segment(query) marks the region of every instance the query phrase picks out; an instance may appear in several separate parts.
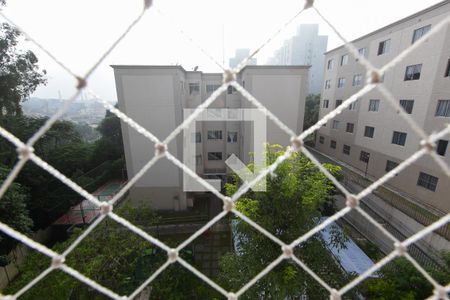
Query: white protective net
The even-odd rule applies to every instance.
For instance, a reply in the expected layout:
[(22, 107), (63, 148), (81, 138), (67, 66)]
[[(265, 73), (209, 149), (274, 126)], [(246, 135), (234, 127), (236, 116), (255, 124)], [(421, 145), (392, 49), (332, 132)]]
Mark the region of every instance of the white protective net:
[[(65, 112), (82, 91), (88, 88), (89, 78), (92, 73), (140, 21), (148, 9), (156, 9), (161, 15), (165, 15), (152, 5), (152, 0), (145, 0), (143, 10), (109, 48), (97, 61), (84, 76), (78, 76), (59, 60), (24, 31), (1, 11), (1, 16), (14, 26), (53, 60), (78, 81), (77, 91), (56, 114), (49, 118), (43, 126), (25, 143), (0, 126), (0, 135), (17, 147), (18, 161), (0, 188), (0, 199), (28, 161), (31, 161), (58, 179), (83, 197), (100, 208), (101, 214), (63, 253), (57, 253), (45, 246), (36, 242), (5, 224), (0, 222), (0, 231), (51, 258), (52, 262), (50, 266), (15, 294), (1, 297), (4, 299), (16, 299), (53, 271), (58, 269), (73, 277), (112, 299), (133, 299), (172, 263), (177, 262), (229, 299), (236, 299), (285, 259), (294, 261), (330, 293), (330, 299), (338, 299), (365, 279), (397, 257), (403, 256), (434, 286), (434, 298), (449, 299), (450, 285), (442, 286), (434, 279), (408, 254), (407, 247), (450, 221), (450, 214), (445, 215), (437, 221), (402, 241), (398, 240), (359, 206), (359, 201), (423, 156), (430, 155), (450, 180), (450, 168), (435, 151), (435, 142), (450, 133), (450, 123), (442, 131), (429, 135), (400, 107), (392, 93), (381, 83), (382, 74), (396, 65), (423, 43), (426, 39), (421, 39), (409, 47), (381, 68), (376, 68), (365, 57), (360, 55), (354, 45), (346, 40), (343, 36), (314, 5), (314, 0), (307, 0), (304, 7), (299, 11), (245, 59), (234, 70), (228, 70), (198, 45), (181, 29), (178, 30), (205, 55), (224, 71), (223, 84), (162, 142), (154, 135), (106, 101), (96, 98), (106, 108), (155, 144), (156, 154), (109, 202), (102, 202), (33, 153), (33, 146)], [(327, 23), (342, 41), (348, 50), (367, 71), (367, 83), (363, 88), (346, 100), (337, 108), (323, 117), (312, 127), (298, 135), (267, 109), (235, 80), (235, 74), (244, 68), (249, 61), (254, 56), (306, 10), (314, 10), (321, 19)], [(232, 197), (224, 196), (175, 157), (167, 149), (167, 144), (172, 140), (221, 94), (227, 89), (231, 85), (291, 137), (292, 143), (283, 156), (279, 157), (276, 162), (259, 173), (252, 181), (244, 183)], [(358, 194), (352, 194), (322, 166), (319, 162), (303, 145), (304, 139), (338, 115), (359, 98), (374, 89), (378, 89), (390, 105), (400, 112), (401, 117), (422, 140), (419, 150)], [(234, 203), (260, 180), (272, 172), (295, 151), (301, 151), (322, 171), (345, 196), (347, 206), (288, 245), (234, 208)], [(164, 158), (168, 159), (223, 201), (223, 211), (174, 249), (165, 244), (113, 212), (113, 204), (119, 199), (159, 160)], [(66, 257), (106, 218), (110, 218), (149, 242), (167, 252), (168, 260), (161, 266), (130, 295), (119, 295), (82, 274), (64, 263)], [(228, 292), (178, 255), (181, 250), (229, 213), (240, 218), (262, 234), (280, 246), (280, 256), (271, 263), (234, 293)], [(308, 239), (348, 213), (353, 210), (357, 211), (392, 241), (395, 250), (340, 289), (336, 290), (325, 282), (294, 254), (293, 248)], [(450, 22), (449, 15), (427, 33), (431, 36), (446, 28)]]

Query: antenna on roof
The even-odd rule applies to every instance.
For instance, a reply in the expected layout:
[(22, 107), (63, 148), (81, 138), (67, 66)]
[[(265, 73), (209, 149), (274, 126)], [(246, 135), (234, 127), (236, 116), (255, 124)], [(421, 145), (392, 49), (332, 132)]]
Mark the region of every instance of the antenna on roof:
[(197, 71), (198, 70), (198, 66), (195, 66), (193, 70), (193, 71)]

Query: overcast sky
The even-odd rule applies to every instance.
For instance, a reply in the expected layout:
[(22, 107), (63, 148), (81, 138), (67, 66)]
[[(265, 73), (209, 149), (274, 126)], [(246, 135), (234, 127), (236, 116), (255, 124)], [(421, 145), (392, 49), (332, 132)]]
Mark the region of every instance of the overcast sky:
[[(89, 81), (90, 88), (103, 98), (111, 102), (116, 102), (116, 92), (111, 64), (145, 64), (172, 65), (178, 63), (188, 70), (198, 65), (201, 71), (221, 71), (179, 32), (180, 27), (199, 45), (219, 61), (227, 63), (229, 58), (233, 56), (235, 48), (256, 48), (271, 35), (303, 6), (304, 0), (188, 0), (154, 0), (154, 6), (163, 12), (163, 16), (151, 8), (142, 20), (95, 72)], [(140, 12), (143, 0), (7, 0), (7, 6), (3, 9), (5, 14), (17, 23), (35, 39), (77, 74), (83, 75)], [(356, 38), (439, 2), (438, 0), (316, 0), (316, 6), (341, 32), (348, 39)], [(33, 96), (45, 98), (58, 98), (60, 93), (63, 98), (69, 98), (75, 91), (75, 80), (30, 42), (25, 42), (22, 47), (33, 50), (39, 58), (39, 65), (48, 72), (48, 85), (37, 89)], [(298, 25), (302, 23), (319, 23), (321, 34), (329, 36), (328, 49), (341, 45), (340, 41), (312, 10), (308, 10), (297, 18), (283, 33), (260, 52), (257, 57), (259, 63), (264, 63), (285, 40), (294, 34)]]

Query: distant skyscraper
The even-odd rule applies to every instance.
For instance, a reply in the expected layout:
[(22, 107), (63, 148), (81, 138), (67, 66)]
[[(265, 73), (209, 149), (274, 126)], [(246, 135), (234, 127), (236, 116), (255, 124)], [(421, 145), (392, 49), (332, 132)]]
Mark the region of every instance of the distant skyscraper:
[(327, 49), (328, 36), (322, 36), (318, 35), (319, 27), (317, 24), (303, 24), (298, 27), (297, 34), (290, 39), (284, 42), (283, 46), (274, 53), (273, 57), (268, 60), (268, 64), (277, 65), (311, 65), (309, 83), (309, 93), (317, 94), (320, 93), (323, 81), (324, 63), (324, 54)]
[[(244, 48), (240, 49), (236, 49), (235, 52), (235, 57), (229, 59), (229, 64), (230, 68), (234, 68), (238, 66), (241, 61), (242, 61), (250, 55), (250, 49)], [(256, 58), (251, 58), (247, 65), (255, 65), (258, 63), (257, 62)]]

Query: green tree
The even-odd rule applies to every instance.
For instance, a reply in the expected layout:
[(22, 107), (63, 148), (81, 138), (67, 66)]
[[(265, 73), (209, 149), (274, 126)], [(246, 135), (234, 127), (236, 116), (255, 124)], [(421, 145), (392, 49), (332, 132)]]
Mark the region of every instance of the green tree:
[[(294, 154), (291, 158), (280, 164), (273, 175), (267, 178), (267, 192), (248, 192), (236, 202), (236, 208), (250, 218), (284, 242), (289, 243), (317, 225), (325, 210), (326, 205), (330, 202), (334, 189), (333, 185), (313, 163), (302, 154)], [(233, 221), (235, 225), (234, 236), (236, 253), (227, 255), (221, 260), (221, 267), (220, 280), (227, 289), (237, 290), (281, 254), (280, 246), (266, 238), (247, 224), (236, 217)], [(246, 299), (296, 299), (302, 295), (306, 295), (311, 299), (322, 299), (327, 297), (328, 292), (320, 287), (317, 282), (292, 261), (285, 261), (256, 283), (254, 287), (242, 296)], [(306, 242), (295, 248), (295, 254), (304, 261), (320, 276), (332, 286), (341, 286), (348, 281), (350, 276), (343, 272), (319, 235), (315, 235)], [(267, 163), (274, 163), (284, 152), (280, 146), (268, 146), (267, 155)], [(241, 182), (238, 178), (234, 177), (234, 183), (226, 185), (226, 193), (231, 196), (238, 188)], [(333, 235), (333, 244), (343, 247), (345, 237), (337, 233)], [(338, 167), (327, 164), (324, 166), (337, 177), (340, 170)], [(249, 169), (253, 169), (253, 165), (249, 165)]]
[(124, 153), (121, 128), (120, 119), (109, 111), (107, 111), (105, 117), (99, 125), (97, 129), (101, 134), (101, 138), (95, 142), (95, 146), (92, 158), (93, 162), (98, 163), (109, 160), (115, 160), (123, 158)]
[(305, 130), (317, 123), (318, 121), (320, 106), (319, 108), (320, 102), (320, 94), (311, 94), (306, 97), (305, 108), (304, 122), (303, 126), (304, 130)]
[[(18, 48), (18, 38), (20, 34), (17, 30), (5, 22), (0, 25), (0, 116), (11, 115), (20, 115), (22, 112), (20, 103), (26, 99), (35, 90), (38, 85), (46, 83), (45, 77), (45, 71), (40, 71), (37, 65), (38, 59), (32, 51), (20, 51)], [(5, 3), (2, 1), (0, 5)]]
[[(31, 229), (33, 225), (33, 221), (29, 216), (29, 212), (27, 208), (27, 202), (29, 202), (29, 195), (26, 189), (20, 184), (13, 182), (0, 201), (0, 221), (21, 232), (27, 234), (31, 233)], [(0, 235), (0, 256), (8, 254), (16, 244), (16, 241), (2, 233)], [(0, 165), (0, 185), (3, 183), (10, 171), (10, 169)]]

